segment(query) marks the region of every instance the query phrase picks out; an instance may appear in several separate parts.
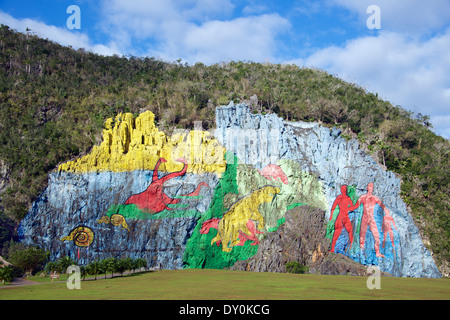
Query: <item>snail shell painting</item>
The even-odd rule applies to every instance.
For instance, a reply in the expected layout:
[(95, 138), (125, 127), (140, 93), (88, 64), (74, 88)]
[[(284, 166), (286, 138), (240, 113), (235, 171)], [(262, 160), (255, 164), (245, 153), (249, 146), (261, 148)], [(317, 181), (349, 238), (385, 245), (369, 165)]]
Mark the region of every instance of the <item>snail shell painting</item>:
[(118, 214), (114, 214), (110, 216), (112, 217), (104, 216), (100, 218), (102, 219), (97, 220), (97, 223), (103, 223), (107, 224), (110, 223), (115, 226), (122, 226), (122, 228), (127, 229), (129, 232), (130, 230), (123, 215)]
[(65, 240), (72, 241), (77, 246), (82, 247), (86, 247), (92, 244), (92, 243), (94, 239), (94, 232), (89, 228), (84, 226), (80, 226), (75, 228), (69, 233), (69, 235), (64, 237), (59, 240), (63, 241), (67, 241)]

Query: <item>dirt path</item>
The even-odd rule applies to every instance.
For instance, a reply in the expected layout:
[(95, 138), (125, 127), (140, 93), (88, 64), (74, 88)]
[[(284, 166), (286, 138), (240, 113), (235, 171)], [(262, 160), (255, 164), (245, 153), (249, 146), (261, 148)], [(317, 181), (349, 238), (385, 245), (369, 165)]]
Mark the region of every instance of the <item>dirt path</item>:
[(22, 278), (15, 278), (14, 280), (6, 285), (2, 286), (0, 286), (0, 289), (5, 288), (21, 286), (32, 285), (42, 284), (42, 283), (29, 280)]

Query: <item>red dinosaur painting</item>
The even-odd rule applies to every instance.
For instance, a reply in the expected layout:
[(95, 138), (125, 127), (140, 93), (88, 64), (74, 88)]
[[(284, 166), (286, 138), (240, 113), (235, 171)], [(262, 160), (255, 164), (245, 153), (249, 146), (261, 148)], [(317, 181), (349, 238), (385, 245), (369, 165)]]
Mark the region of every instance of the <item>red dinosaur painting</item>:
[[(176, 204), (181, 200), (171, 198), (164, 193), (163, 188), (165, 182), (176, 177), (182, 176), (186, 173), (187, 167), (187, 161), (183, 158), (178, 158), (176, 161), (184, 163), (182, 171), (170, 173), (160, 178), (158, 176), (158, 169), (161, 163), (167, 162), (165, 158), (160, 158), (157, 163), (153, 172), (152, 181), (146, 190), (140, 193), (131, 196), (126, 200), (125, 204), (134, 204), (141, 210), (156, 213), (166, 210), (174, 210), (167, 205), (171, 204)], [(201, 183), (193, 193), (183, 196), (197, 195), (202, 185), (206, 185), (206, 183)]]
[(191, 193), (184, 195), (182, 196), (185, 197), (192, 197), (199, 196), (200, 191), (202, 186), (209, 187), (209, 186), (206, 182), (202, 182), (200, 183), (199, 183), (196, 189), (196, 190)]

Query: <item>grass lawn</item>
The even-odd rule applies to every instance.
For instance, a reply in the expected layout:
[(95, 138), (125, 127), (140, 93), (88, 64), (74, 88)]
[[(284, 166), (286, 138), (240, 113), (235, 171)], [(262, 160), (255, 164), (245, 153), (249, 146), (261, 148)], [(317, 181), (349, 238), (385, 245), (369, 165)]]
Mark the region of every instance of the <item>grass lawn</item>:
[[(186, 269), (184, 270), (164, 270), (153, 272), (138, 273), (130, 275), (105, 279), (100, 275), (97, 280), (81, 281), (81, 290), (69, 290), (64, 282), (51, 283), (50, 278), (41, 278), (42, 284), (18, 287), (8, 286), (0, 288), (0, 300), (35, 300), (60, 299), (64, 300), (77, 299), (95, 300), (122, 299), (137, 300), (141, 299), (150, 300), (264, 300), (333, 299), (391, 299), (450, 299), (450, 279), (400, 278), (381, 277), (381, 288), (371, 290), (366, 287), (367, 277), (334, 276), (247, 272), (206, 269)], [(38, 278), (29, 278), (34, 281)]]

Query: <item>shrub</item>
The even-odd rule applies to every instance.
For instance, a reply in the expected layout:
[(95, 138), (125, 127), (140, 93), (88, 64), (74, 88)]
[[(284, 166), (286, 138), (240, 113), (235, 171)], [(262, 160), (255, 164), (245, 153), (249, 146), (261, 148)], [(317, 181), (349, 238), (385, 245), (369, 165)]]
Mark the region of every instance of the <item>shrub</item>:
[(308, 266), (301, 265), (299, 262), (295, 261), (287, 263), (286, 262), (285, 269), (286, 267), (286, 272), (290, 273), (299, 274), (304, 274), (309, 272), (309, 270)]
[(0, 267), (0, 281), (3, 285), (6, 282), (12, 282), (14, 277), (14, 270), (12, 266), (3, 266), (5, 267)]
[(42, 269), (49, 257), (49, 252), (36, 246), (27, 246), (20, 243), (15, 243), (9, 247), (9, 254), (8, 261), (16, 267), (26, 272), (27, 274), (32, 275), (34, 272)]

